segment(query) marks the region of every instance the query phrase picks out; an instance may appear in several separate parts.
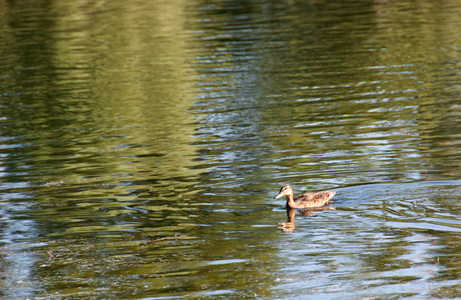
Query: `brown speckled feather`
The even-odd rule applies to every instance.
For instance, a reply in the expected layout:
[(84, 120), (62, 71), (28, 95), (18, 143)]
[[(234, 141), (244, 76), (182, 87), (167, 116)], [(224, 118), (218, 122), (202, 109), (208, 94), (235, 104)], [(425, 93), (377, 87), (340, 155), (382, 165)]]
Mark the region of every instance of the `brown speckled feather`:
[[(328, 203), (331, 198), (335, 195), (335, 192), (326, 191), (326, 192), (305, 193), (298, 196), (294, 199), (295, 207), (293, 208), (308, 208), (319, 207), (324, 205)], [(289, 207), (288, 202), (287, 200), (287, 206)]]

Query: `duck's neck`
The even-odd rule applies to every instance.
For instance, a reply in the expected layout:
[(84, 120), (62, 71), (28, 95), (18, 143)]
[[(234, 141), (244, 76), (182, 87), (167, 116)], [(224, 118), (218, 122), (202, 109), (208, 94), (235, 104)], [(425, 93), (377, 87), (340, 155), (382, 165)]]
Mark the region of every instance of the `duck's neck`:
[(293, 194), (288, 194), (290, 195), (285, 195), (287, 200), (286, 206), (289, 207), (295, 208), (294, 207), (295, 204), (293, 198)]

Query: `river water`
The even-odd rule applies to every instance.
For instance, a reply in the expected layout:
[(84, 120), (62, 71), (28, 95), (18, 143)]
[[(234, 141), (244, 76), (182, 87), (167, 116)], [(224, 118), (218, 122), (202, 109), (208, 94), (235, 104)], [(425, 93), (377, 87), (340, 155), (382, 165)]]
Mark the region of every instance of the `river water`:
[[(461, 297), (460, 221), (461, 170), (461, 1), (180, 1), (57, 1), (0, 1), (0, 192), (0, 296), (11, 299), (245, 299), (432, 299)], [(291, 184), (295, 192), (331, 190), (337, 193), (326, 209), (308, 212), (284, 210), (284, 201), (272, 199), (283, 184)]]

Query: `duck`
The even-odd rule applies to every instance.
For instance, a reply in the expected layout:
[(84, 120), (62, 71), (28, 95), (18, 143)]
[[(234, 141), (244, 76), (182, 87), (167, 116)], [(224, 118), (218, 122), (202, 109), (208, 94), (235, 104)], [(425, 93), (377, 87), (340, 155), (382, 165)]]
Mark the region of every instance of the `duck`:
[(282, 186), (278, 194), (273, 198), (276, 199), (285, 196), (287, 200), (286, 205), (287, 208), (298, 208), (296, 209), (305, 208), (312, 208), (324, 206), (325, 204), (329, 203), (329, 201), (337, 192), (326, 191), (322, 192), (317, 192), (305, 193), (300, 195), (293, 199), (293, 190), (290, 185), (286, 184), (286, 185)]

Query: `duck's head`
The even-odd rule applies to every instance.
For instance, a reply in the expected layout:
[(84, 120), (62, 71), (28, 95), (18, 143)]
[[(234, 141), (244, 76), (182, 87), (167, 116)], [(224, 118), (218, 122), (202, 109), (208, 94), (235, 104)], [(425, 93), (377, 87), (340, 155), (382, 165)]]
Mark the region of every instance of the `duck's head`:
[(274, 198), (275, 199), (277, 199), (283, 196), (288, 196), (293, 195), (293, 191), (291, 186), (287, 184), (287, 185), (282, 186), (279, 192)]

